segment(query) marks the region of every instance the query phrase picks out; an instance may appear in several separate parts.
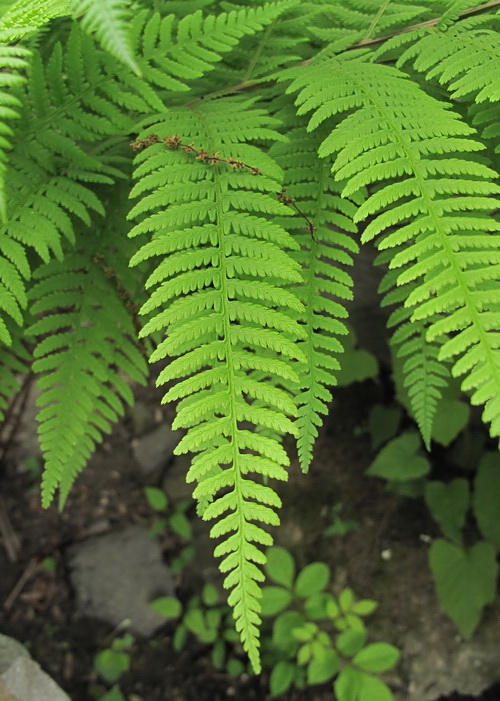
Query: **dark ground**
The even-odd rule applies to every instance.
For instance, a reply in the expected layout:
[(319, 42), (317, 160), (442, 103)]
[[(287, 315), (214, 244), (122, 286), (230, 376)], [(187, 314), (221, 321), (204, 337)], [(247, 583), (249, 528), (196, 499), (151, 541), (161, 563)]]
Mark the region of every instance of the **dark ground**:
[[(143, 487), (131, 449), (132, 427), (130, 420), (124, 420), (100, 448), (91, 463), (78, 479), (62, 515), (53, 506), (47, 511), (41, 509), (37, 475), (19, 469), (15, 447), (3, 465), (0, 477), (0, 517), (4, 524), (0, 550), (0, 631), (25, 643), (33, 656), (67, 693), (73, 701), (91, 701), (96, 698), (97, 680), (92, 663), (95, 653), (111, 642), (113, 635), (110, 625), (79, 617), (65, 562), (65, 549), (87, 536), (89, 526), (105, 518), (114, 530), (133, 523), (150, 525), (154, 516), (143, 495)], [(373, 383), (363, 383), (354, 393), (351, 388), (338, 392), (336, 405), (326, 423), (310, 474), (304, 477), (293, 464), (290, 481), (281, 492), (283, 501), (282, 528), (276, 534), (278, 542), (291, 548), (299, 564), (325, 557), (323, 530), (327, 524), (328, 505), (339, 499), (350, 504), (355, 517), (361, 520), (377, 494), (383, 504), (384, 517), (375, 529), (373, 539), (357, 562), (356, 582), (363, 582), (363, 567), (370, 567), (370, 554), (396, 527), (392, 497), (373, 484), (363, 492), (355, 482), (353, 488), (334, 465), (347, 465), (360, 476), (372, 458), (368, 438), (356, 434), (356, 429), (366, 421), (367, 395), (377, 398), (383, 390)], [(233, 678), (212, 668), (206, 647), (192, 639), (180, 654), (172, 649), (173, 624), (169, 624), (150, 640), (135, 643), (132, 653), (132, 669), (120, 681), (127, 701), (220, 701), (233, 698), (245, 701), (268, 699), (267, 676)], [(288, 693), (282, 697), (288, 701), (333, 701), (331, 684)], [(177, 554), (180, 544), (177, 538), (167, 534), (162, 537), (162, 546), (167, 563)], [(409, 528), (419, 530), (428, 517), (417, 508)], [(179, 580), (181, 598), (189, 594), (189, 574)], [(47, 571), (41, 563), (47, 557), (56, 559), (56, 572)], [(482, 701), (500, 701), (499, 688), (485, 694)], [(465, 701), (470, 698), (454, 695), (447, 701)], [(309, 528), (294, 528), (294, 523), (309, 524)], [(407, 535), (398, 531), (398, 538), (404, 539)], [(359, 590), (360, 596), (370, 594)]]

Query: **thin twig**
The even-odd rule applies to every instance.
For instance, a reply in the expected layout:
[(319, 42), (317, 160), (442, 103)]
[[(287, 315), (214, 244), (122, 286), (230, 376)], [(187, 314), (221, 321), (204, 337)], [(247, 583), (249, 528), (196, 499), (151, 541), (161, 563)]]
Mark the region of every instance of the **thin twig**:
[(38, 566), (38, 561), (36, 558), (32, 558), (29, 562), (24, 571), (15, 585), (6, 599), (3, 605), (4, 610), (8, 612), (10, 610), (26, 584), (36, 571)]
[[(7, 437), (2, 441), (2, 445), (0, 451), (0, 465), (4, 462), (8, 451), (18, 431), (29, 396), (34, 376), (33, 372), (30, 370), (23, 379), (23, 383), (19, 391), (12, 401), (7, 411), (2, 427), (2, 432), (6, 427), (9, 420), (14, 415), (10, 431)], [(14, 409), (17, 409), (17, 413), (14, 414)], [(16, 406), (19, 402), (19, 407)]]
[(5, 504), (1, 496), (0, 497), (0, 532), (9, 561), (13, 563), (17, 561), (20, 548), (20, 542), (11, 524)]

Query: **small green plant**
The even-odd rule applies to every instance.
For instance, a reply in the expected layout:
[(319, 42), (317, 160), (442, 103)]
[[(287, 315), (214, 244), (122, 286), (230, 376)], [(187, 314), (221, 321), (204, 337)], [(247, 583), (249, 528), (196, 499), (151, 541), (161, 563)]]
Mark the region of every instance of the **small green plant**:
[(324, 562), (309, 563), (295, 576), (296, 568), (294, 560), (288, 551), (279, 547), (271, 547), (267, 553), (266, 573), (275, 584), (263, 588), (262, 613), (263, 617), (274, 617), (271, 638), (264, 637), (263, 658), (264, 667), (271, 666), (270, 685), (271, 695), (278, 695), (288, 690), (292, 685), (300, 688), (333, 680), (337, 701), (367, 701), (392, 699), (392, 693), (385, 683), (373, 675), (387, 670), (397, 663), (400, 653), (393, 645), (381, 642), (367, 644), (367, 632), (363, 618), (376, 611), (377, 603), (369, 599), (357, 600), (351, 588), (345, 588), (337, 598), (329, 591), (330, 569)]
[(192, 597), (189, 601), (174, 636), (174, 646), (175, 650), (182, 650), (190, 633), (202, 643), (211, 646), (211, 659), (215, 668), (224, 669), (229, 674), (235, 676), (247, 669), (247, 662), (241, 659), (243, 651), (238, 634), (235, 629), (231, 609), (223, 600), (219, 589), (211, 583), (205, 583), (201, 595)]
[(323, 535), (327, 537), (330, 536), (340, 536), (344, 535), (358, 527), (358, 521), (351, 519), (344, 519), (341, 515), (343, 506), (342, 502), (338, 502), (332, 506), (330, 512), (330, 525), (323, 530)]
[[(399, 658), (399, 651), (392, 645), (383, 642), (369, 643), (364, 618), (375, 611), (378, 602), (367, 599), (358, 600), (351, 588), (345, 588), (336, 598), (329, 590), (331, 572), (325, 562), (310, 563), (296, 574), (296, 566), (292, 555), (280, 546), (267, 549), (266, 573), (273, 584), (263, 587), (261, 603), (264, 621), (262, 658), (264, 670), (268, 670), (271, 695), (276, 696), (285, 692), (293, 686), (299, 689), (333, 680), (337, 701), (391, 701), (392, 695), (386, 684), (374, 675), (386, 671), (395, 665)], [(178, 652), (183, 648), (190, 634), (212, 649), (210, 654), (213, 666), (235, 676), (245, 671), (251, 675), (253, 670), (245, 657), (243, 648), (234, 624), (231, 609), (223, 600), (219, 590), (213, 583), (206, 583), (200, 595), (192, 596), (183, 611), (179, 601), (171, 597), (163, 597), (150, 604), (154, 610), (171, 619), (178, 619), (173, 641), (174, 647)]]
[[(174, 503), (170, 502), (168, 496), (162, 489), (155, 487), (148, 486), (144, 488), (144, 493), (150, 506), (155, 511), (156, 516), (150, 528), (150, 537), (153, 538), (166, 529), (170, 529), (184, 541), (190, 541), (192, 537), (192, 528), (191, 523), (186, 513), (192, 503), (192, 499), (184, 499)], [(178, 556), (171, 562), (170, 567), (173, 572), (180, 572), (195, 554), (195, 547), (190, 543), (182, 548)]]
[(117, 683), (126, 672), (130, 670), (131, 656), (130, 649), (134, 642), (134, 638), (129, 632), (119, 637), (115, 638), (109, 647), (102, 650), (95, 655), (93, 665), (95, 670), (102, 679), (108, 684), (113, 684), (113, 687), (103, 693), (103, 695), (99, 695), (99, 701), (126, 701), (122, 693), (120, 687)]

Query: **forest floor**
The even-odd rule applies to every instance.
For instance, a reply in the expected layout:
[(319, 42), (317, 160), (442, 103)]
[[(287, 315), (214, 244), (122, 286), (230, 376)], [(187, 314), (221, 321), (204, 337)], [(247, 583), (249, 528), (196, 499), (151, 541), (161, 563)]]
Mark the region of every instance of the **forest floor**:
[[(19, 457), (22, 446), (15, 447), (2, 467), (0, 478), (0, 517), (3, 521), (0, 557), (0, 632), (22, 641), (45, 671), (52, 676), (73, 701), (93, 701), (99, 698), (99, 684), (92, 660), (97, 652), (110, 644), (113, 637), (113, 626), (82, 616), (78, 611), (67, 565), (67, 548), (85, 539), (94, 523), (105, 520), (111, 530), (119, 530), (131, 524), (151, 525), (154, 515), (144, 496), (144, 479), (139, 473), (132, 449), (134, 434), (133, 422), (130, 416), (120, 423), (99, 449), (84, 472), (78, 478), (62, 514), (53, 506), (46, 511), (40, 507), (39, 477), (32, 461)], [(373, 457), (369, 437), (363, 432), (371, 402), (384, 400), (382, 386), (370, 381), (336, 391), (336, 401), (320, 436), (310, 473), (304, 476), (293, 459), (289, 481), (280, 492), (283, 502), (281, 527), (275, 531), (276, 542), (290, 549), (300, 567), (316, 559), (328, 562), (332, 568), (334, 591), (351, 585), (358, 596), (372, 598), (371, 579), (386, 566), (383, 553), (421, 546), (421, 533), (433, 535), (436, 529), (423, 505), (402, 500), (384, 489), (382, 482), (363, 476)], [(171, 646), (176, 624), (168, 623), (149, 640), (136, 640), (131, 652), (132, 666), (119, 682), (127, 701), (219, 701), (230, 699), (267, 701), (268, 695), (268, 670), (258, 677), (243, 674), (235, 679), (211, 666), (208, 647), (191, 638), (179, 654)], [(360, 526), (345, 536), (325, 536), (325, 530), (331, 523), (331, 506), (342, 502), (342, 518), (356, 520)], [(282, 698), (291, 701), (333, 701), (332, 684), (287, 692)], [(181, 543), (173, 534), (163, 533), (160, 539), (164, 559), (168, 564), (178, 554)], [(398, 606), (404, 607), (405, 591), (398, 600), (382, 605), (376, 616), (385, 617), (397, 627)], [(178, 579), (180, 599), (190, 597), (196, 578), (188, 568)], [(159, 393), (151, 391), (142, 397), (142, 403), (155, 402)], [(483, 699), (500, 700), (500, 693)], [(417, 557), (414, 568), (422, 568)], [(467, 697), (449, 696), (454, 701)], [(195, 519), (194, 509), (188, 512)]]

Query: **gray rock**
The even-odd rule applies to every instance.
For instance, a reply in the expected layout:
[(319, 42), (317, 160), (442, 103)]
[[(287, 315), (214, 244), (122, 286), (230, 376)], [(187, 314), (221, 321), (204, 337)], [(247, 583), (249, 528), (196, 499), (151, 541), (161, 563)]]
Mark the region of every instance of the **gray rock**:
[(123, 531), (89, 539), (69, 549), (69, 565), (71, 569), (71, 579), (77, 595), (78, 606), (82, 614), (102, 619), (116, 626), (129, 619), (129, 630), (145, 636), (150, 636), (165, 623), (165, 619), (150, 609), (148, 603), (157, 597), (174, 594), (173, 580), (169, 569), (163, 562), (160, 548), (158, 542), (150, 538), (147, 529), (137, 526), (131, 526)]
[(17, 641), (6, 636), (0, 635), (0, 701), (70, 701), (69, 697), (58, 686), (40, 667), (30, 656), (25, 647)]
[(161, 425), (143, 436), (133, 441), (133, 447), (134, 455), (140, 468), (142, 473), (146, 476), (150, 476), (156, 472), (161, 471), (166, 464), (170, 461), (173, 455), (173, 451), (182, 436), (182, 431), (174, 431), (166, 425)]

